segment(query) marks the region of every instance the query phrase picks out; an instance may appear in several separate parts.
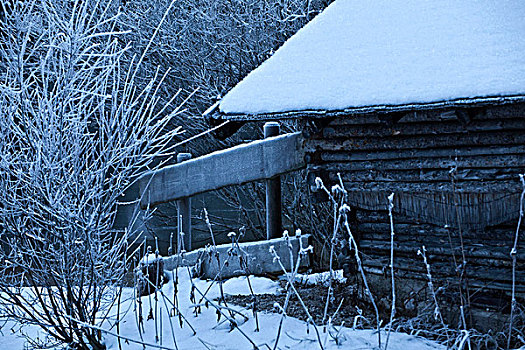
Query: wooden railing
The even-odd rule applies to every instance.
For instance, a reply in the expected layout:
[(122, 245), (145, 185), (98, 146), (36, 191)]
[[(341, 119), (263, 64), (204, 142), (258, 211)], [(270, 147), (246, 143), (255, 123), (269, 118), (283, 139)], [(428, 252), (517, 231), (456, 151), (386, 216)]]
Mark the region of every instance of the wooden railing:
[(266, 221), (268, 239), (280, 236), (282, 228), (281, 219), (281, 198), (280, 175), (300, 169), (305, 167), (302, 133), (294, 133), (279, 135), (279, 125), (274, 122), (265, 124), (265, 139), (243, 144), (193, 159), (187, 154), (181, 154), (178, 158), (179, 163), (146, 174), (138, 180), (139, 195), (141, 208), (152, 207), (162, 203), (177, 200), (181, 230), (185, 233), (185, 250), (191, 250), (191, 197), (198, 194), (223, 188), (228, 186), (237, 185), (260, 180), (266, 180)]

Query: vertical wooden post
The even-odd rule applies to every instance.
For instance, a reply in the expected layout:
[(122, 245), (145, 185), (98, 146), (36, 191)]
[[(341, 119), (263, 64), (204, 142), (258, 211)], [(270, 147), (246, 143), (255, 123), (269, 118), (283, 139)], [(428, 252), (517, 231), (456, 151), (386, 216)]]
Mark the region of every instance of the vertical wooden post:
[[(181, 237), (180, 232), (184, 233), (183, 243), (184, 248), (187, 252), (191, 251), (192, 247), (191, 216), (191, 197), (186, 197), (177, 201), (178, 221), (178, 237), (177, 241), (178, 243), (177, 250), (180, 254), (181, 248)], [(177, 156), (177, 164), (188, 160), (192, 158), (191, 153), (179, 153)]]
[[(281, 236), (282, 232), (281, 199), (281, 180), (279, 175), (270, 179), (266, 180), (266, 233), (267, 239), (277, 238)], [(266, 138), (279, 135), (280, 129), (279, 123), (275, 122), (267, 122), (264, 126), (264, 137)]]

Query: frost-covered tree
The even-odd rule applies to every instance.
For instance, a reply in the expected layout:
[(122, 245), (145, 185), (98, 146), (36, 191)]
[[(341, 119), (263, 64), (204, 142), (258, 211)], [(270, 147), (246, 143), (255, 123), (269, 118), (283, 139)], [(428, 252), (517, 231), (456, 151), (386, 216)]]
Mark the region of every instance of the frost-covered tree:
[(117, 233), (112, 231), (118, 201), (129, 186), (145, 171), (152, 167), (157, 156), (168, 151), (170, 142), (179, 132), (179, 128), (167, 128), (169, 121), (180, 110), (167, 104), (159, 105), (159, 87), (165, 77), (158, 71), (152, 72), (150, 80), (139, 89), (136, 83), (137, 75), (145, 56), (145, 51), (131, 58), (122, 59), (130, 48), (119, 40), (119, 2), (111, 0), (31, 0), (23, 2), (2, 2), (0, 61), (0, 242), (0, 316), (39, 325), (57, 342), (79, 349), (104, 349), (101, 335), (96, 329), (104, 320), (128, 266), (126, 258), (129, 230)]

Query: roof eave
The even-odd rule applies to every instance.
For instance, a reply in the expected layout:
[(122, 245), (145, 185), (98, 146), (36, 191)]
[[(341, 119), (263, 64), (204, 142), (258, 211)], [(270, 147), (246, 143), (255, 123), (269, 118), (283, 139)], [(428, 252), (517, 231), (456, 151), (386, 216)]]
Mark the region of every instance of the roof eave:
[(389, 113), (446, 109), (460, 108), (483, 107), (525, 102), (525, 95), (512, 95), (510, 96), (495, 96), (472, 98), (464, 98), (426, 103), (416, 103), (397, 105), (382, 105), (359, 107), (353, 107), (340, 110), (306, 110), (271, 113), (252, 114), (232, 113), (224, 113), (220, 111), (220, 103), (218, 102), (208, 109), (203, 116), (206, 118), (210, 118), (218, 120), (245, 121), (264, 121), (290, 119), (295, 119), (304, 117), (318, 119), (342, 116), (361, 115), (381, 113)]

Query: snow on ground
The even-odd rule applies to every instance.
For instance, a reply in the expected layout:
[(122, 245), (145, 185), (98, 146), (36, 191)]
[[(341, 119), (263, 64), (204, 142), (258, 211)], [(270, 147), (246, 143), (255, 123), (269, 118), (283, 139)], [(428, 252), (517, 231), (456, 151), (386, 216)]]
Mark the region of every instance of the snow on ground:
[[(251, 295), (246, 275), (229, 279), (223, 283), (223, 290), (225, 295)], [(266, 278), (250, 276), (249, 278), (254, 294), (277, 294), (281, 289), (279, 283), (270, 279)], [(194, 284), (201, 290), (205, 290), (209, 286), (210, 282), (203, 280), (197, 279)], [(220, 294), (219, 288), (213, 288), (207, 295), (212, 298), (218, 298)]]
[(27, 349), (26, 341), (22, 334), (23, 333), (35, 339), (37, 338), (44, 339), (46, 338), (46, 334), (39, 328), (35, 326), (27, 326), (20, 329), (20, 325), (18, 325), (13, 322), (9, 322), (5, 323), (1, 323), (0, 342), (0, 349), (13, 350), (23, 350)]
[(271, 57), (251, 73), (220, 101), (220, 112), (251, 114), (305, 110), (340, 110), (354, 107), (424, 103), (479, 97), (525, 95), (525, 20), (525, 0), (375, 0), (337, 0), (291, 38)]
[[(221, 322), (217, 323), (217, 316), (215, 308), (202, 306), (202, 313), (195, 317), (189, 295), (191, 288), (191, 282), (186, 269), (179, 269), (178, 306), (187, 320), (181, 330), (178, 317), (168, 317), (168, 310), (172, 308), (173, 294), (173, 285), (171, 281), (162, 288), (162, 292), (170, 301), (160, 297), (157, 306), (157, 319), (146, 320), (150, 309), (154, 309), (155, 302), (153, 296), (142, 297), (142, 302), (145, 330), (142, 336), (143, 342), (151, 344), (161, 345), (166, 348), (174, 349), (174, 337), (178, 349), (253, 349), (248, 337), (256, 344), (266, 349), (265, 343), (273, 348), (281, 315), (276, 313), (258, 313), (260, 332), (255, 332), (255, 320), (251, 311), (238, 307), (231, 308), (247, 316), (247, 322), (240, 315), (235, 316), (240, 328), (231, 330), (229, 322), (222, 322), (225, 318), (221, 316)], [(305, 322), (290, 317), (285, 319), (279, 345), (279, 349), (320, 349), (313, 327), (307, 327)], [(372, 349), (377, 345), (376, 336), (372, 330), (354, 330), (343, 327), (338, 337), (341, 345), (337, 345), (331, 336), (320, 329), (320, 337), (325, 349)], [(142, 350), (143, 346), (130, 340), (140, 340), (141, 336), (137, 330), (137, 319), (133, 309), (138, 306), (133, 300), (133, 289), (127, 288), (121, 310), (121, 335), (129, 339), (129, 342), (121, 341), (123, 349)], [(389, 346), (389, 350), (419, 350), (444, 349), (444, 347), (423, 338), (393, 332)], [(0, 338), (1, 349), (18, 350), (24, 349), (24, 340), (9, 330), (11, 324), (1, 330), (5, 333)], [(258, 277), (249, 277), (255, 293), (279, 293), (278, 282)], [(224, 292), (228, 294), (249, 294), (245, 276), (226, 281), (223, 285)], [(109, 350), (120, 349), (116, 336), (106, 335), (106, 344)], [(196, 288), (204, 293), (212, 282), (195, 280)], [(211, 300), (219, 295), (219, 286), (215, 282), (207, 295)], [(24, 328), (35, 336), (39, 331), (32, 326)], [(104, 328), (114, 332), (116, 328), (106, 324)], [(187, 323), (189, 322), (197, 332), (195, 336)], [(159, 335), (159, 342), (155, 341), (156, 328)], [(196, 290), (195, 294), (198, 303), (200, 294)], [(145, 349), (156, 349), (152, 345)]]

